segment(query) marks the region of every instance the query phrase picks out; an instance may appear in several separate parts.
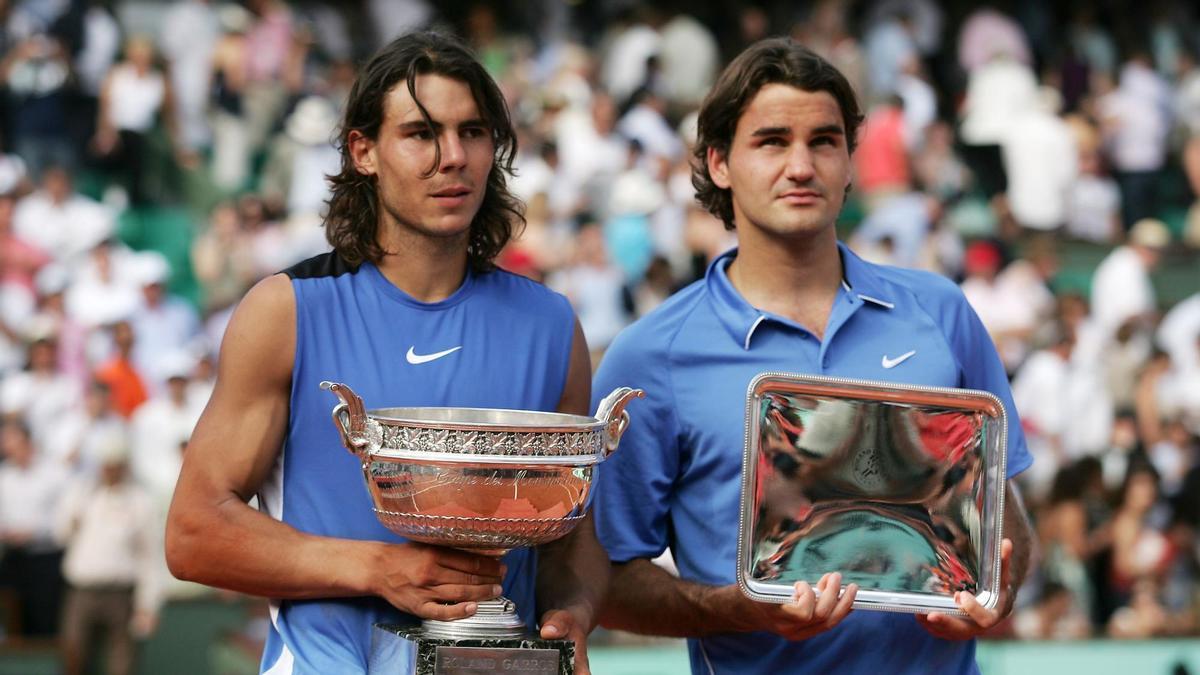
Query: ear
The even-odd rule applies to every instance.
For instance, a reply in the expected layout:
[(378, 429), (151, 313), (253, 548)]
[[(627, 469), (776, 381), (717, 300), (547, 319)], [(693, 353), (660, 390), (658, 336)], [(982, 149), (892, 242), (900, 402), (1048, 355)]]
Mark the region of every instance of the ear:
[(376, 146), (375, 140), (368, 137), (357, 130), (351, 130), (347, 138), (347, 145), (351, 157), (358, 172), (364, 175), (375, 175), (377, 171), (375, 150)]
[(729, 189), (730, 185), (726, 155), (715, 148), (710, 146), (707, 150), (706, 157), (707, 168), (712, 181), (718, 188), (725, 189)]

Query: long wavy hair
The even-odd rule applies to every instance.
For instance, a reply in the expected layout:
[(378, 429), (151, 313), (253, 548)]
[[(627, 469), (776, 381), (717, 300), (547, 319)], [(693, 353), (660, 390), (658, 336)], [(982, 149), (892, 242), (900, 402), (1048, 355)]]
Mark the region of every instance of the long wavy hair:
[[(403, 81), (431, 132), (434, 123), (415, 93), (416, 76), (435, 74), (468, 84), (481, 117), (491, 131), (495, 154), (481, 206), (471, 223), (468, 247), (468, 264), (477, 273), (494, 269), (494, 259), (525, 222), (523, 203), (508, 190), (507, 179), (512, 176), (517, 143), (507, 104), (499, 88), (465, 44), (453, 36), (431, 32), (417, 32), (397, 38), (374, 55), (361, 72), (352, 86), (336, 142), (341, 155), (341, 173), (327, 177), (332, 187), (325, 223), (326, 238), (337, 253), (351, 265), (378, 261), (386, 254), (378, 242), (379, 210), (377, 177), (363, 174), (356, 168), (348, 142), (353, 130), (376, 140), (383, 120), (386, 95)], [(441, 162), (441, 148), (435, 139), (435, 158), (426, 176), (433, 176)]]
[(728, 230), (734, 230), (734, 216), (731, 190), (714, 184), (708, 168), (707, 156), (710, 147), (725, 157), (729, 152), (738, 120), (755, 95), (767, 84), (786, 84), (808, 92), (827, 92), (836, 100), (841, 113), (849, 152), (854, 153), (858, 128), (864, 120), (853, 89), (842, 73), (820, 56), (788, 38), (774, 38), (759, 42), (746, 49), (727, 66), (702, 103), (698, 118), (697, 141), (693, 152), (692, 181), (698, 203), (715, 216), (721, 218)]

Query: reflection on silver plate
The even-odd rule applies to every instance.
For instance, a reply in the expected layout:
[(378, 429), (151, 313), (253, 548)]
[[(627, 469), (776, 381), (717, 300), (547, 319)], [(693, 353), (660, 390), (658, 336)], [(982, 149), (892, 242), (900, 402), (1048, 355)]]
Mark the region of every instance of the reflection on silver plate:
[(766, 373), (752, 381), (748, 394), (737, 578), (744, 593), (755, 601), (790, 602), (795, 582), (803, 580), (815, 584), (825, 572), (841, 572), (844, 584), (859, 584), (855, 608), (908, 612), (958, 612), (952, 596), (959, 591), (972, 592), (983, 606), (993, 607), (999, 594), (999, 544), (1002, 534), (1007, 418), (1002, 402), (989, 392), (912, 386), (824, 377)]

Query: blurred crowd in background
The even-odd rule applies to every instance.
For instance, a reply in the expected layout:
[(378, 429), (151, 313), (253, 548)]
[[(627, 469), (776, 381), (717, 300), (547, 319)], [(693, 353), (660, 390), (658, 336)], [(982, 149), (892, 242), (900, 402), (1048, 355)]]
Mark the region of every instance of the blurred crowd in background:
[(695, 205), (689, 173), (697, 107), (723, 64), (757, 38), (787, 33), (835, 63), (855, 85), (868, 116), (854, 159), (856, 177), (838, 230), (859, 254), (871, 261), (933, 270), (956, 280), (987, 326), (1007, 366), (1035, 465), (1021, 480), (1040, 537), (1041, 561), (1002, 633), (1026, 638), (1145, 637), (1200, 633), (1200, 256), (1200, 13), (1185, 2), (1043, 2), (821, 1), (800, 3), (450, 2), (367, 0), (360, 2), (2, 0), (0, 4), (0, 445), (0, 626), (5, 640), (61, 638), (74, 668), (91, 625), (111, 625), (110, 672), (128, 672), (134, 639), (152, 635), (161, 603), (207, 590), (171, 581), (163, 562), (161, 530), (188, 436), (211, 390), (221, 333), (238, 298), (256, 281), (327, 248), (319, 222), (340, 154), (331, 142), (357, 64), (392, 36), (417, 28), (439, 28), (465, 36), (506, 93), (520, 134), (514, 191), (527, 202), (527, 226), (500, 258), (502, 267), (543, 281), (572, 299), (597, 363), (618, 330), (703, 273), (708, 261), (736, 243), (736, 235)]

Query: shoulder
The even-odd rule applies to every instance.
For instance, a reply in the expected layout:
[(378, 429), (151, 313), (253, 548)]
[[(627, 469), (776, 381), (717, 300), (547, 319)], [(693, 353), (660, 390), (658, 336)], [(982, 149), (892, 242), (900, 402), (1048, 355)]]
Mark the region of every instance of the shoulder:
[(289, 373), (295, 340), (296, 299), (290, 280), (283, 274), (276, 274), (259, 281), (244, 297), (235, 310), (226, 331), (222, 346), (222, 360), (232, 353), (254, 355), (254, 358), (267, 358), (269, 362), (286, 362)]
[(296, 348), (296, 299), (290, 280), (284, 274), (276, 274), (260, 281), (249, 291), (237, 306), (224, 333), (219, 352), (216, 386), (211, 401), (245, 400), (245, 397), (268, 393), (286, 392), (291, 380)]
[(530, 278), (500, 269), (496, 269), (479, 275), (476, 282), (485, 294), (492, 300), (498, 300), (506, 305), (505, 309), (511, 309), (524, 312), (535, 313), (549, 309), (564, 309), (570, 311), (570, 303), (564, 295), (553, 290), (541, 283)]
[(361, 266), (348, 264), (343, 258), (334, 251), (330, 251), (304, 260), (286, 269), (281, 273), (287, 278), (293, 280), (323, 278), (332, 278), (348, 274), (355, 274)]
[(620, 332), (606, 352), (605, 363), (611, 359), (617, 362), (639, 362), (649, 366), (665, 366), (675, 340), (691, 316), (706, 299), (704, 280), (699, 280), (677, 292), (652, 311), (634, 322)]
[(918, 306), (936, 310), (951, 308), (966, 304), (966, 300), (961, 288), (952, 280), (942, 275), (929, 271), (865, 263), (887, 288), (893, 291), (896, 296), (916, 303)]

